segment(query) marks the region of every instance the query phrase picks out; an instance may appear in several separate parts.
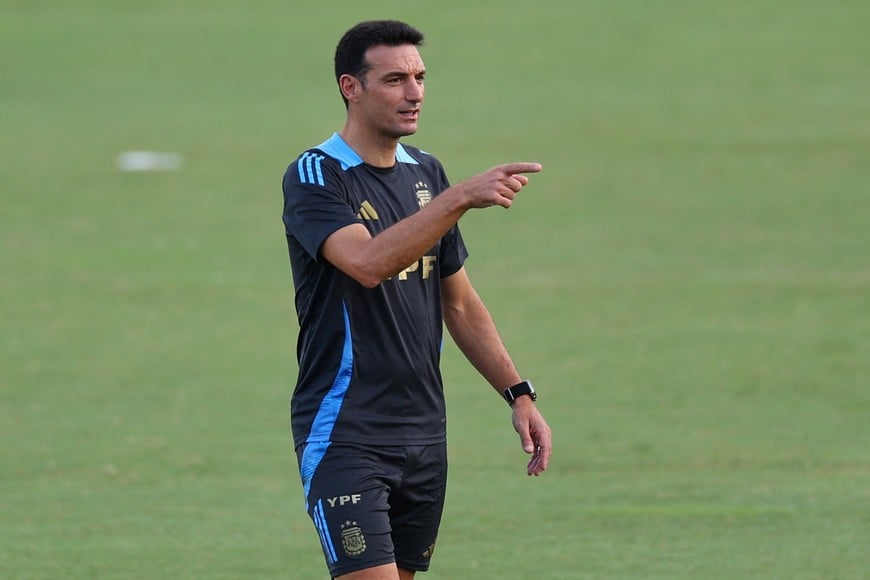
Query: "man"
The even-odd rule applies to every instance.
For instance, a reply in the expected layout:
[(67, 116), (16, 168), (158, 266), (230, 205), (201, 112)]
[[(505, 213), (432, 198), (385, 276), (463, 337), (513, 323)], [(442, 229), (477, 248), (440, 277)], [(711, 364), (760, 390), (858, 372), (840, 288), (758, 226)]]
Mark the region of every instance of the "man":
[(468, 255), (456, 223), (468, 209), (498, 205), (508, 209), (529, 178), (521, 174), (541, 171), (537, 163), (514, 163), (496, 167), (451, 187), (439, 161), (414, 147), (400, 145), (400, 138), (416, 133), (424, 92), (425, 67), (418, 50), (423, 34), (400, 21), (372, 21), (353, 26), (340, 40), (335, 55), (335, 75), (348, 112), (344, 128), (320, 145), (301, 154), (284, 175), (284, 219), (294, 281), (300, 332), (297, 345), (299, 374), (291, 405), (292, 428), (308, 512), (315, 524), (333, 578), (405, 580), (428, 568), (442, 514), (446, 482), (446, 421), (442, 382), (439, 367), (443, 321), (459, 348), (485, 379), (511, 403), (513, 424), (530, 459), (526, 473), (537, 476), (546, 469), (551, 452), (551, 431), (536, 407), (534, 390), (518, 373), (487, 310), (471, 284), (462, 264)]

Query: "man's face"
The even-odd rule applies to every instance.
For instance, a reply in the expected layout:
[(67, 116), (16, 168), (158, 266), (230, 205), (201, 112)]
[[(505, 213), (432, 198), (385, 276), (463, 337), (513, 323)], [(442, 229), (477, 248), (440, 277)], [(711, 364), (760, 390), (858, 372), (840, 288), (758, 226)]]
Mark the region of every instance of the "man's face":
[(417, 126), (424, 93), (425, 66), (417, 49), (414, 45), (392, 46), (381, 45), (370, 48), (366, 53), (365, 59), (369, 66), (365, 74), (363, 86), (359, 87), (358, 99), (355, 103), (360, 120), (372, 130), (384, 136), (397, 139), (401, 137), (414, 134), (417, 130)]

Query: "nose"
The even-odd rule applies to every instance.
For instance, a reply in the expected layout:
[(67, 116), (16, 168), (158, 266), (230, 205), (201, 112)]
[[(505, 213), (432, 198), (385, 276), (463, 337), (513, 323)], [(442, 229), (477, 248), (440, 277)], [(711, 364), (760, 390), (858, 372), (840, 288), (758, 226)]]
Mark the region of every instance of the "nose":
[(415, 80), (406, 84), (406, 93), (405, 97), (407, 101), (414, 103), (418, 103), (423, 100), (424, 90), (423, 82)]

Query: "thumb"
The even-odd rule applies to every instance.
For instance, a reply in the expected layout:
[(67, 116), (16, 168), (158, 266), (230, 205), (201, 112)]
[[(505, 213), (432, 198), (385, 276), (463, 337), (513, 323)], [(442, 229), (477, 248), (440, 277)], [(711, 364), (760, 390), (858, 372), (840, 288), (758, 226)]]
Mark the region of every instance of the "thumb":
[(526, 424), (523, 429), (519, 431), (520, 438), (523, 449), (527, 454), (532, 454), (535, 450), (535, 446), (529, 433), (528, 427)]
[(535, 451), (535, 446), (530, 433), (530, 425), (527, 417), (522, 416), (514, 409), (513, 418), (513, 424), (516, 431), (519, 434), (522, 447), (526, 453), (531, 454)]

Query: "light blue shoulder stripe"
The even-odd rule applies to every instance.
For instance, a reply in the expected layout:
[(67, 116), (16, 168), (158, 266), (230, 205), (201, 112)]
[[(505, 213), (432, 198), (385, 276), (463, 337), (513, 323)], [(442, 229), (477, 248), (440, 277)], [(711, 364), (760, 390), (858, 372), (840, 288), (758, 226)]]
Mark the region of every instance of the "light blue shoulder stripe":
[(418, 161), (412, 157), (405, 149), (400, 143), (397, 148), (396, 158), (398, 162), (411, 164), (415, 165), (419, 165)]
[(303, 154), (298, 160), (297, 165), (300, 183), (324, 186), (325, 184), (321, 168), (322, 161), (325, 157), (309, 151)]
[(345, 337), (340, 366), (333, 383), (323, 400), (313, 422), (304, 450), (300, 468), (305, 497), (307, 502), (312, 478), (331, 442), (330, 438), (351, 380), (353, 365), (353, 353), (351, 332), (347, 307), (342, 304), (345, 328)]
[(320, 150), (339, 161), (343, 170), (347, 170), (363, 163), (363, 161), (355, 151), (335, 132), (330, 138), (316, 148)]

